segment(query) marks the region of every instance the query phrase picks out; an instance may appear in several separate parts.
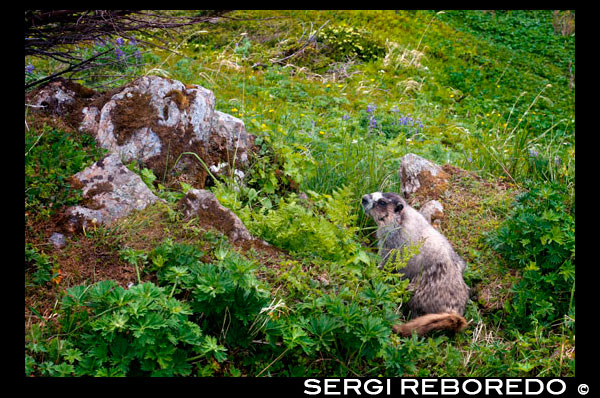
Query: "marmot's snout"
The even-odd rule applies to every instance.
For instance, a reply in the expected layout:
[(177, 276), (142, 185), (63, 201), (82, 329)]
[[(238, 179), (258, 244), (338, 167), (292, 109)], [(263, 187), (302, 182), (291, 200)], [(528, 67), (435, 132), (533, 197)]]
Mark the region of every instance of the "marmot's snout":
[(361, 203), (364, 210), (366, 213), (372, 206), (373, 202), (371, 198), (370, 194), (367, 194), (362, 197)]

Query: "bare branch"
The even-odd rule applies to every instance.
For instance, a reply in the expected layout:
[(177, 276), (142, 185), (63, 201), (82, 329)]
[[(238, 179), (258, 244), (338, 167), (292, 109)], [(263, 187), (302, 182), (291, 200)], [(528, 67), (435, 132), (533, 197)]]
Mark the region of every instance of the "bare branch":
[(49, 81), (59, 76), (77, 68), (80, 68), (85, 65), (89, 63), (95, 59), (107, 53), (112, 50), (109, 49), (90, 58), (78, 64), (73, 65), (63, 70), (46, 77), (25, 85), (25, 89), (29, 88), (47, 81)]
[(35, 56), (49, 58), (68, 65), (66, 69), (25, 85), (26, 89), (47, 81), (69, 72), (74, 73), (102, 65), (93, 61), (99, 61), (98, 57), (108, 51), (87, 58), (72, 51), (72, 46), (81, 43), (92, 43), (97, 40), (104, 42), (115, 36), (126, 38), (132, 34), (138, 33), (143, 36), (152, 38), (153, 43), (136, 37), (136, 41), (147, 46), (156, 47), (172, 52), (168, 47), (168, 42), (156, 34), (156, 29), (168, 34), (172, 30), (199, 23), (214, 22), (214, 18), (223, 16), (229, 10), (221, 10), (206, 12), (202, 15), (192, 16), (178, 16), (138, 10), (25, 10), (25, 38), (24, 42), (25, 56)]

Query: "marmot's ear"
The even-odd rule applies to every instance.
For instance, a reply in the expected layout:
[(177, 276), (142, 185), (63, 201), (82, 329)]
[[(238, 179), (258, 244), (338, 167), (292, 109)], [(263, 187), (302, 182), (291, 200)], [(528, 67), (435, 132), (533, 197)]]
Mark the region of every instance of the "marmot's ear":
[(403, 208), (404, 207), (402, 203), (396, 203), (394, 210), (397, 213), (399, 213)]

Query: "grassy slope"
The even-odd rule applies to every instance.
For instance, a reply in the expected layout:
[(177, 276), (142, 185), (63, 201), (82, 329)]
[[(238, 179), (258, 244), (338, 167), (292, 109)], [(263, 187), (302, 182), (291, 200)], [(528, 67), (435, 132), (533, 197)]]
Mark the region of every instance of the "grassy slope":
[[(239, 116), (264, 147), (250, 174), (250, 188), (239, 193), (225, 187), (214, 189), (222, 202), (236, 211), (254, 233), (267, 237), (264, 226), (277, 220), (266, 217), (268, 208), (282, 208), (287, 187), (296, 184), (314, 200), (328, 219), (346, 227), (349, 235), (369, 243), (372, 224), (358, 211), (360, 195), (377, 190), (400, 190), (397, 174), (398, 157), (411, 152), (480, 173), (491, 181), (460, 174), (453, 179), (453, 190), (442, 199), (448, 214), (442, 228), (469, 264), (466, 280), (479, 294), (469, 305), (466, 318), (473, 320), (468, 331), (453, 338), (440, 334), (424, 339), (393, 341), (408, 350), (409, 363), (395, 371), (339, 353), (342, 364), (288, 358), (303, 355), (299, 347), (269, 367), (281, 352), (257, 355), (256, 363), (244, 366), (233, 348), (230, 361), (222, 369), (240, 369), (252, 376), (267, 368), (266, 374), (285, 375), (318, 371), (334, 374), (481, 375), (568, 375), (574, 373), (574, 361), (565, 353), (574, 348), (574, 335), (561, 328), (525, 334), (503, 329), (503, 304), (510, 296), (509, 287), (518, 277), (484, 241), (485, 233), (494, 230), (506, 215), (517, 181), (546, 178), (572, 187), (574, 172), (574, 94), (569, 89), (568, 62), (575, 41), (551, 35), (551, 15), (542, 13), (523, 15), (448, 12), (437, 16), (434, 12), (351, 11), (258, 11), (233, 13), (241, 17), (268, 18), (260, 21), (227, 21), (207, 27), (208, 33), (187, 31), (173, 46), (189, 59), (159, 51), (145, 58), (147, 71), (154, 67), (185, 83), (196, 83), (215, 91), (218, 110)], [(373, 272), (357, 271), (352, 259), (337, 256), (332, 247), (322, 252), (302, 252), (278, 264), (271, 263), (259, 271), (271, 285), (272, 291), (291, 308), (327, 294), (336, 293), (353, 284), (366, 285)], [(270, 65), (270, 61), (297, 52), (307, 35), (324, 25), (329, 28), (369, 30), (365, 43), (378, 40), (390, 56), (386, 64), (381, 59), (357, 63), (326, 57), (319, 48), (308, 47), (285, 65)], [(198, 235), (196, 228), (160, 212), (151, 212), (142, 224), (156, 222), (160, 240), (172, 232), (177, 241), (188, 242)], [(130, 247), (151, 249), (133, 238), (126, 228), (91, 235), (78, 244), (115, 252), (118, 242)], [(409, 115), (424, 125), (419, 132), (396, 125), (393, 121)], [(347, 207), (330, 199), (336, 187), (346, 186)], [(532, 148), (550, 160), (535, 168), (528, 154)], [(336, 208), (346, 214), (347, 220), (334, 217)], [(366, 113), (368, 104), (377, 108), (373, 113)], [(532, 40), (518, 40), (524, 33)], [(44, 240), (31, 237), (33, 245)], [(334, 61), (335, 73), (328, 70)], [(375, 116), (376, 128), (369, 122)], [(348, 248), (359, 250), (354, 242)]]

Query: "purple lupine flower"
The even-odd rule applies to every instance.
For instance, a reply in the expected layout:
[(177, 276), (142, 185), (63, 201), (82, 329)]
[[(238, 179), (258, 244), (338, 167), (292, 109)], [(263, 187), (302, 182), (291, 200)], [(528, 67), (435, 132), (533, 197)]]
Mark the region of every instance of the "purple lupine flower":
[(467, 160), (470, 164), (472, 161), (472, 159), (470, 155), (469, 155), (467, 159)]
[(351, 117), (350, 116), (346, 114), (347, 115), (343, 115), (342, 118), (342, 120), (347, 120)]
[(366, 111), (367, 113), (371, 113), (375, 111), (376, 107), (375, 105), (368, 105)]
[(116, 39), (116, 43), (118, 46), (122, 46), (124, 43), (123, 38), (119, 37)]
[(529, 151), (529, 155), (530, 157), (534, 157), (534, 158), (538, 156), (538, 151), (534, 149), (530, 149)]
[(400, 111), (397, 106), (394, 106), (391, 110), (392, 112), (399, 113)]
[(139, 49), (136, 49), (135, 53), (134, 54), (135, 58), (139, 60), (140, 58), (141, 60), (141, 53)]
[(559, 156), (555, 156), (554, 161), (557, 166), (560, 165), (560, 160)]
[(122, 49), (118, 48), (116, 48), (115, 51), (117, 60), (120, 60), (124, 55), (124, 53)]
[(369, 127), (372, 129), (376, 129), (377, 127), (377, 123), (375, 117), (372, 116), (369, 121)]
[(29, 74), (32, 74), (34, 69), (36, 68), (31, 64), (28, 64), (25, 69), (25, 72)]
[(422, 122), (419, 120), (418, 127), (421, 129), (423, 129), (424, 126)]

